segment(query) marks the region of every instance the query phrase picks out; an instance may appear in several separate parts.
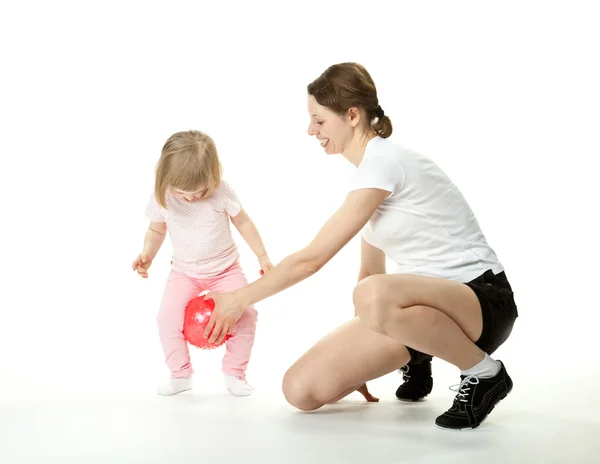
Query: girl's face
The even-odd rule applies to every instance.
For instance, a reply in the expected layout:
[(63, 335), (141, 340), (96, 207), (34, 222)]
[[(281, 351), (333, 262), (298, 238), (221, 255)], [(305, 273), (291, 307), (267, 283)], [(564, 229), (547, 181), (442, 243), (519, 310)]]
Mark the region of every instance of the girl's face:
[(207, 196), (205, 193), (207, 189), (201, 189), (195, 192), (185, 192), (175, 188), (171, 188), (170, 190), (173, 196), (176, 198), (191, 202), (201, 199), (203, 194)]

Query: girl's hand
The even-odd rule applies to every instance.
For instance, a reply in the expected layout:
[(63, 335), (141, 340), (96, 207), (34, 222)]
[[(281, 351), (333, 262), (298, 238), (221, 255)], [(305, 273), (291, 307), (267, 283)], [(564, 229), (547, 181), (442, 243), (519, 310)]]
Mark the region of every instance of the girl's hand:
[(132, 269), (137, 272), (143, 278), (148, 278), (148, 268), (152, 265), (152, 260), (147, 253), (141, 253), (134, 261), (132, 265)]
[(214, 300), (215, 307), (204, 333), (204, 339), (208, 338), (209, 343), (221, 343), (224, 338), (228, 333), (231, 334), (234, 327), (243, 314), (244, 308), (235, 302), (235, 297), (233, 293), (217, 293), (209, 292), (204, 297), (205, 300)]
[(272, 263), (270, 261), (269, 257), (266, 255), (259, 257), (259, 262), (261, 269), (261, 270), (260, 274), (263, 275), (272, 269), (273, 267)]

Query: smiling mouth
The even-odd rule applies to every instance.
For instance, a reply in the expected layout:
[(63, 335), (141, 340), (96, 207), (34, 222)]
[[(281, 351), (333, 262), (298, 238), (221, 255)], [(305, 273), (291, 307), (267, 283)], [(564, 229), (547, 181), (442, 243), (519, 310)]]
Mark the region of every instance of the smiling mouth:
[(328, 144), (329, 140), (330, 139), (324, 139), (320, 140), (320, 144), (323, 148), (324, 147)]

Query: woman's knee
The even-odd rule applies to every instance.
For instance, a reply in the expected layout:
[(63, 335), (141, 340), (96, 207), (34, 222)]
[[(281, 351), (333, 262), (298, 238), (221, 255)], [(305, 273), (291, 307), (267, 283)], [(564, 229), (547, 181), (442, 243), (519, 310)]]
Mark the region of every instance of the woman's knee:
[(311, 383), (302, 374), (300, 370), (293, 367), (286, 372), (283, 378), (282, 385), (282, 391), (287, 402), (291, 405), (303, 411), (311, 411), (320, 408), (324, 403), (317, 400), (314, 395)]
[(356, 311), (358, 317), (373, 330), (381, 330), (391, 315), (391, 311), (399, 309), (389, 297), (388, 285), (385, 281), (384, 276), (374, 275), (376, 276), (370, 276), (360, 281), (356, 286), (353, 293), (353, 301)]

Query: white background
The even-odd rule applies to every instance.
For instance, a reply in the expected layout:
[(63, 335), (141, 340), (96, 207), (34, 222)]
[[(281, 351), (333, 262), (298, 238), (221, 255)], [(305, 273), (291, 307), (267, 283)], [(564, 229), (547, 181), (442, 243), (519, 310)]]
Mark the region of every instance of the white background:
[[(141, 247), (147, 224), (143, 214), (162, 144), (173, 132), (193, 128), (208, 132), (217, 144), (226, 174), (260, 231), (274, 263), (307, 244), (343, 200), (353, 167), (341, 157), (327, 157), (307, 132), (306, 85), (333, 63), (356, 60), (366, 66), (377, 84), (381, 105), (394, 123), (393, 139), (434, 159), (450, 175), (472, 205), (487, 238), (505, 266), (516, 295), (520, 316), (511, 339), (498, 352), (516, 381), (549, 386), (535, 395), (552, 395), (552, 389), (574, 388), (567, 378), (570, 371), (598, 372), (597, 336), (598, 194), (597, 171), (599, 115), (598, 20), (589, 2), (312, 2), (297, 3), (227, 2), (81, 2), (15, 3), (0, 12), (1, 73), (0, 115), (1, 193), (0, 392), (25, 395), (29, 392), (151, 391), (166, 374), (154, 321), (169, 265), (170, 244), (166, 242), (145, 281), (129, 268)], [(357, 237), (316, 276), (257, 305), (261, 316), (248, 380), (257, 388), (280, 396), (280, 379), (289, 365), (320, 337), (352, 316), (351, 294), (359, 269), (359, 243)], [(220, 351), (206, 353), (192, 350), (197, 383), (206, 388), (220, 388)], [(249, 280), (258, 279), (258, 263), (236, 234)], [(436, 360), (439, 383), (455, 383), (458, 371)]]

